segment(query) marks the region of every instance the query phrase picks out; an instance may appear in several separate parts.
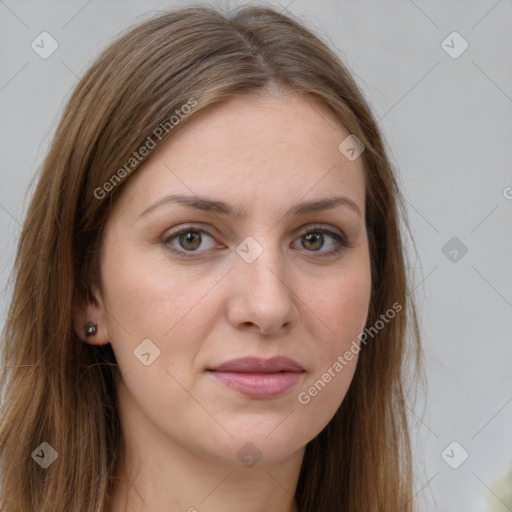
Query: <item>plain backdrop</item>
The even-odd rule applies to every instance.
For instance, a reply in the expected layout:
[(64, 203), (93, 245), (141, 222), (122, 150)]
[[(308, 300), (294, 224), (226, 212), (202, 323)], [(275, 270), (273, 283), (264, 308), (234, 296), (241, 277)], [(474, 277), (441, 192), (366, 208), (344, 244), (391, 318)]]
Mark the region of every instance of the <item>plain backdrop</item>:
[[(289, 0), (268, 2), (301, 17), (335, 50), (355, 76), (373, 110), (383, 132), (407, 202), (408, 214), (417, 252), (412, 260), (425, 354), (426, 385), (411, 413), (417, 474), (416, 489), (421, 511), (464, 512), (489, 512), (490, 488), (512, 468), (512, 339), (509, 332), (512, 309), (512, 8), (511, 0), (453, 1), (400, 0), (384, 1)], [(17, 239), (34, 181), (69, 93), (100, 51), (125, 27), (177, 4), (171, 1), (102, 1), (98, 0), (36, 1), (0, 0), (0, 83), (1, 141), (0, 218), (1, 240), (0, 271), (0, 323), (4, 324), (9, 295), (8, 278), (13, 262)], [(59, 47), (45, 60), (30, 46), (48, 31)]]

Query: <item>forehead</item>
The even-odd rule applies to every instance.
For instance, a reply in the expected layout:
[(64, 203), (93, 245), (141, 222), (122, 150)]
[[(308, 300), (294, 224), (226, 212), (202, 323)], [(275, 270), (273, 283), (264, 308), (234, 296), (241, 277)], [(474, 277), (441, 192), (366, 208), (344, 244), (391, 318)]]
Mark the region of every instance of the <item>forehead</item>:
[(282, 92), (264, 96), (240, 95), (202, 111), (194, 118), (185, 123), (144, 163), (130, 177), (120, 200), (140, 208), (166, 194), (179, 193), (214, 196), (257, 205), (271, 202), (276, 205), (338, 193), (346, 194), (364, 210), (364, 170), (362, 157), (350, 162), (337, 147), (350, 134), (325, 104), (310, 96)]

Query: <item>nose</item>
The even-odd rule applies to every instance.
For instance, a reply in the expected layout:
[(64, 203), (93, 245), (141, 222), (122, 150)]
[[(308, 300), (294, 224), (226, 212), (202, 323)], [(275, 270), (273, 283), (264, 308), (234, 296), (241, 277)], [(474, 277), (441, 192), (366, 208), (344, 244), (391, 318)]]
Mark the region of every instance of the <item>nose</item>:
[(252, 329), (266, 335), (288, 332), (297, 323), (299, 315), (297, 304), (298, 299), (294, 288), (290, 271), (282, 257), (277, 254), (277, 250), (272, 251), (267, 247), (255, 261), (249, 263), (242, 258), (237, 257), (233, 269), (230, 273), (231, 283), (230, 297), (227, 311), (229, 322), (236, 328)]

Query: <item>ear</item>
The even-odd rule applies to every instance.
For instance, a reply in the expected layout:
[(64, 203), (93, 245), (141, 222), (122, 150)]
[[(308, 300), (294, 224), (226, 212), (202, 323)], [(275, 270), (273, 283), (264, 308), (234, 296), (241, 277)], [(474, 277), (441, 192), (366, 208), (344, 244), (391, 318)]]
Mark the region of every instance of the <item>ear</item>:
[[(103, 345), (109, 342), (109, 337), (106, 311), (101, 294), (94, 285), (89, 293), (89, 298), (85, 297), (73, 306), (73, 326), (76, 333), (81, 340), (93, 345)], [(86, 328), (89, 321), (98, 326), (95, 335), (86, 336)]]

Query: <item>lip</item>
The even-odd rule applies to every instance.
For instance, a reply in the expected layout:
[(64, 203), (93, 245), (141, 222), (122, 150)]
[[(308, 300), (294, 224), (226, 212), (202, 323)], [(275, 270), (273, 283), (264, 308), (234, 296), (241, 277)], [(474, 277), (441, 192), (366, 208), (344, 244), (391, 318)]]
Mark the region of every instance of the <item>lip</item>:
[(297, 384), (302, 377), (304, 370), (300, 364), (292, 359), (282, 356), (278, 356), (268, 359), (253, 357), (239, 358), (228, 361), (212, 368), (207, 369), (207, 372), (228, 387), (250, 397), (259, 399), (276, 397), (284, 393)]
[(290, 372), (304, 372), (303, 368), (299, 363), (292, 359), (284, 356), (278, 356), (267, 359), (256, 357), (249, 357), (239, 358), (231, 360), (209, 369), (210, 371), (229, 372), (252, 373), (267, 373)]

